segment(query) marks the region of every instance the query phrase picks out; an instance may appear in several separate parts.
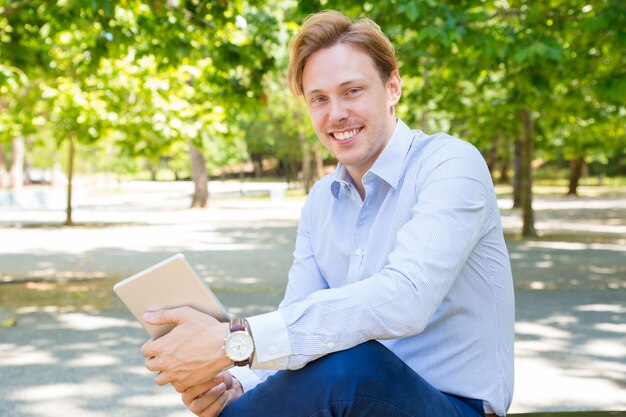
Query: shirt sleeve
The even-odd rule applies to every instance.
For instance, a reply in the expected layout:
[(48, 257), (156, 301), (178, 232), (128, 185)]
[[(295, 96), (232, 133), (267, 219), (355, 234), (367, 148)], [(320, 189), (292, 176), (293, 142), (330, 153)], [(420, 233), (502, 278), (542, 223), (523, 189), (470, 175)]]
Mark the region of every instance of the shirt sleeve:
[[(291, 276), (287, 293), (290, 297), (276, 311), (249, 319), (257, 350), (253, 367), (273, 369), (299, 369), (311, 361), (330, 353), (347, 349), (371, 339), (389, 339), (406, 337), (422, 332), (442, 302), (486, 227), (489, 217), (488, 194), (492, 186), (481, 155), (474, 148), (465, 144), (451, 149), (446, 147), (430, 156), (426, 164), (420, 168), (419, 178), (414, 178), (417, 202), (412, 209), (409, 221), (399, 229), (394, 247), (384, 268), (366, 279), (337, 288), (325, 289), (315, 274), (307, 276), (307, 272), (318, 270), (307, 263), (307, 268), (296, 267), (297, 276)], [(315, 261), (308, 235), (308, 220), (306, 216), (301, 222), (298, 238), (296, 262)], [(314, 282), (304, 284), (309, 277)]]
[(253, 371), (247, 367), (234, 367), (228, 370), (233, 377), (239, 381), (242, 386), (244, 392), (246, 392), (253, 388), (261, 382), (261, 378)]
[(259, 383), (264, 382), (266, 378), (275, 373), (275, 371), (259, 370), (252, 370), (248, 367), (232, 367), (229, 371), (233, 377), (237, 379), (242, 386), (244, 393), (256, 387)]

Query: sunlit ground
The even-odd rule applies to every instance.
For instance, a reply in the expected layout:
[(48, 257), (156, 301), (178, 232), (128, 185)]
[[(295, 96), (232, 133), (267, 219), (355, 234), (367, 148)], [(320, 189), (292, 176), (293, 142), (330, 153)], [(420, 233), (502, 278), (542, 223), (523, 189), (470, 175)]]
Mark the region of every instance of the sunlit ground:
[[(79, 198), (74, 218), (83, 226), (68, 228), (59, 226), (64, 214), (62, 210), (0, 210), (0, 283), (0, 325), (0, 354), (0, 417), (94, 416), (190, 416), (171, 387), (156, 387), (138, 352), (147, 336), (111, 292), (113, 283), (177, 252), (184, 252), (201, 276), (210, 284), (222, 301), (235, 314), (248, 315), (273, 310), (281, 298), (291, 258), (296, 225), (303, 198), (291, 196), (215, 199), (208, 210), (186, 210), (189, 194), (181, 185), (168, 184), (166, 189), (116, 191)], [(563, 198), (560, 188), (538, 193), (535, 202), (538, 238), (522, 240), (519, 236), (519, 210), (512, 209), (505, 189), (499, 196), (516, 285), (516, 390), (512, 412), (556, 410), (626, 410), (626, 217), (626, 188), (612, 188), (596, 193), (586, 191), (581, 198)]]

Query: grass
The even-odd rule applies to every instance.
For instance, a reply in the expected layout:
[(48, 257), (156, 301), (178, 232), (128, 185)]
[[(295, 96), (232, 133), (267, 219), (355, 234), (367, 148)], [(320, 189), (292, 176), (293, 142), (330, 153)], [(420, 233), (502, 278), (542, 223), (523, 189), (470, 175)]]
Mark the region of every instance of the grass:
[(103, 278), (99, 279), (74, 280), (57, 282), (47, 281), (35, 281), (4, 283), (0, 283), (0, 306), (5, 309), (18, 311), (26, 306), (37, 309), (52, 308), (63, 310), (82, 310), (97, 311), (107, 309), (122, 309), (121, 303), (115, 297), (112, 291), (112, 286), (121, 278)]
[[(626, 185), (580, 185), (577, 190), (578, 197), (585, 198), (611, 197), (622, 196), (626, 195)], [(565, 197), (567, 193), (568, 189), (567, 183), (561, 184), (557, 181), (552, 180), (551, 182), (546, 181), (540, 182), (535, 180), (533, 187), (533, 197)], [(511, 185), (507, 185), (497, 184), (495, 187), (498, 197), (503, 198), (507, 197), (511, 199), (513, 190)]]
[[(621, 187), (626, 187), (626, 177), (605, 177), (587, 176), (579, 179), (579, 186), (598, 186)], [(549, 185), (568, 186), (569, 180), (566, 172), (561, 175), (556, 175), (542, 176), (538, 175), (534, 178), (533, 182), (538, 185)]]
[(550, 231), (538, 230), (536, 237), (521, 237), (521, 231), (504, 232), (505, 241), (516, 241), (521, 240), (532, 241), (555, 242), (567, 242), (589, 244), (607, 244), (626, 245), (626, 238), (621, 237), (618, 235), (609, 235), (598, 233), (591, 233), (560, 231)]
[[(124, 306), (114, 293), (112, 289), (114, 284), (118, 282), (123, 277), (107, 277), (105, 278), (88, 278), (84, 279), (74, 278), (64, 281), (57, 281), (45, 279), (31, 280), (16, 282), (0, 282), (0, 310), (14, 311), (51, 309), (55, 311), (81, 311), (125, 310)], [(219, 298), (234, 293), (245, 293), (249, 292), (260, 293), (281, 293), (285, 290), (282, 286), (258, 284), (253, 286), (232, 287), (216, 284), (210, 286)], [(0, 322), (0, 328), (11, 326)]]

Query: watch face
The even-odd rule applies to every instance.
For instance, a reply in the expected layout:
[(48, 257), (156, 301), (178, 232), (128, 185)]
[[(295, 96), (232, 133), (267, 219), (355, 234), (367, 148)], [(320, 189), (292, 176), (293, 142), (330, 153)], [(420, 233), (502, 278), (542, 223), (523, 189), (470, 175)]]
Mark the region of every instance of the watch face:
[(252, 339), (249, 334), (241, 331), (237, 331), (229, 335), (225, 344), (225, 350), (227, 357), (235, 362), (243, 361), (251, 357), (254, 347)]

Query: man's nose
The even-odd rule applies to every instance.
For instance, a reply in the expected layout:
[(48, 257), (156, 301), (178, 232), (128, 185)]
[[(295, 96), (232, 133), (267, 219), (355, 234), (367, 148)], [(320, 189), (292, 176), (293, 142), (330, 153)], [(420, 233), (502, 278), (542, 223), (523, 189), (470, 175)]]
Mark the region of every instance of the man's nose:
[(330, 103), (331, 108), (330, 109), (330, 119), (333, 121), (338, 121), (346, 119), (348, 116), (348, 112), (347, 108), (344, 103), (340, 100), (331, 100)]

